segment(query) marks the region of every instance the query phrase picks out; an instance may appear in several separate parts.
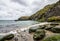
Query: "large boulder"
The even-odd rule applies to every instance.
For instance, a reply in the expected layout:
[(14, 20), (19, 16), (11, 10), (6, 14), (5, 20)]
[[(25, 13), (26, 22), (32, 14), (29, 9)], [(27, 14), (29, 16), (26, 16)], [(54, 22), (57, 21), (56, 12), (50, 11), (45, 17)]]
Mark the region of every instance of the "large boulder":
[(39, 40), (43, 39), (45, 35), (45, 31), (40, 29), (36, 30), (36, 31), (33, 36), (33, 39), (38, 41)]
[(0, 41), (10, 40), (15, 37), (14, 36), (13, 34), (8, 34), (10, 35), (2, 36), (0, 37)]
[(29, 33), (36, 32), (36, 28), (30, 28), (29, 31)]
[(36, 26), (29, 28), (29, 33), (36, 32), (36, 30), (41, 26)]

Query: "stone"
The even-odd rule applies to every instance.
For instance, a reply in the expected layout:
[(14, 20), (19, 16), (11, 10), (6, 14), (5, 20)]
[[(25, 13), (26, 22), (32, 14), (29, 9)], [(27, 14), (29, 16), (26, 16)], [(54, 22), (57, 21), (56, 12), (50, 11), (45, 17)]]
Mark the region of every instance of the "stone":
[(2, 36), (0, 37), (0, 41), (10, 40), (15, 37), (14, 36), (13, 34), (8, 34), (10, 35)]
[(38, 30), (37, 30), (33, 36), (34, 41), (35, 40), (39, 40), (43, 39), (45, 35), (45, 31), (40, 29)]

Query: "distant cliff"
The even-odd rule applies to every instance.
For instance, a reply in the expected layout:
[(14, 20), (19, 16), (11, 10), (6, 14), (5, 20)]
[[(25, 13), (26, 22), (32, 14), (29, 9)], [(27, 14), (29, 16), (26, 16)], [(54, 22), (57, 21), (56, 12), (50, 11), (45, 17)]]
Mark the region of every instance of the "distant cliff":
[(28, 20), (29, 18), (29, 16), (23, 16), (18, 19), (19, 20)]
[[(31, 16), (28, 18), (31, 20), (44, 21), (60, 21), (60, 1), (57, 2), (57, 3), (45, 6), (45, 7)], [(58, 19), (57, 20), (57, 18), (58, 18)]]

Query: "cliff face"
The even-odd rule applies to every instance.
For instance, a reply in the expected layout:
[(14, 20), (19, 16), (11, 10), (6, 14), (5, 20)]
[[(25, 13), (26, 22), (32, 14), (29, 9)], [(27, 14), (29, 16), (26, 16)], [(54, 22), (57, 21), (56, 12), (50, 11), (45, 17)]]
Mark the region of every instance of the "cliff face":
[(55, 17), (60, 16), (60, 1), (58, 2), (54, 5), (54, 7), (44, 14), (44, 17), (46, 17), (46, 19), (50, 17), (57, 16)]
[(60, 16), (60, 1), (57, 2), (57, 3), (45, 6), (44, 8), (37, 12), (28, 19), (34, 20), (43, 21), (48, 21), (49, 18), (55, 16), (56, 17)]

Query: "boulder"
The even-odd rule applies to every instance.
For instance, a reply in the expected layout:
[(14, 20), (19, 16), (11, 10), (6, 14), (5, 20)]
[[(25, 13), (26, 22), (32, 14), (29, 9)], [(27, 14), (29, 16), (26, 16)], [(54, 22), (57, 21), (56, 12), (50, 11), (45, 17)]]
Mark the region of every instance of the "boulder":
[(29, 31), (29, 33), (35, 32), (37, 28), (36, 29), (34, 28), (30, 28)]
[(8, 34), (10, 35), (2, 36), (0, 37), (0, 41), (10, 40), (15, 37), (14, 36), (13, 34)]
[(39, 27), (40, 29), (40, 26), (33, 26), (35, 27), (31, 27), (29, 30), (29, 33), (35, 32)]
[(33, 36), (33, 39), (38, 41), (39, 40), (43, 39), (45, 35), (45, 31), (40, 29), (36, 30), (36, 31)]
[(51, 28), (51, 31), (55, 33), (60, 33), (60, 27), (55, 27)]

